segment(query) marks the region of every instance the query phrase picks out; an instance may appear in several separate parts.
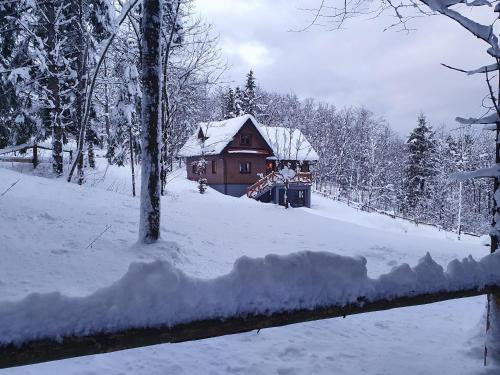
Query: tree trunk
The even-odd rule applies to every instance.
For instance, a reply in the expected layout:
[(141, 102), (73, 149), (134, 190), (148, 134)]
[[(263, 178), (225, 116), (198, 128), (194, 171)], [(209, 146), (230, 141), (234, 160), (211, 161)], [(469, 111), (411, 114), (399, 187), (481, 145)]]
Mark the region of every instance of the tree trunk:
[(89, 167), (93, 169), (95, 168), (95, 155), (94, 151), (93, 144), (92, 140), (88, 140), (88, 148), (87, 153), (88, 157)]
[(58, 75), (59, 71), (57, 61), (55, 61), (55, 55), (51, 52), (55, 50), (57, 41), (56, 22), (56, 5), (54, 1), (43, 2), (42, 8), (46, 17), (47, 35), (48, 64), (49, 76), (47, 84), (48, 92), (48, 98), (51, 103), (49, 111), (49, 120), (51, 124), (52, 134), (52, 165), (53, 171), (56, 176), (61, 176), (63, 173), (63, 153), (62, 149), (63, 139), (63, 128), (61, 122), (60, 110), (61, 106), (60, 93), (60, 87)]
[(462, 219), (462, 196), (463, 184), (461, 180), (459, 183), (459, 198), (458, 196), (459, 202), (458, 206), (457, 223), (457, 228), (458, 237), (459, 241), (461, 237)]
[(289, 182), (287, 177), (285, 180), (284, 188), (285, 186), (284, 193), (284, 203), (285, 209), (287, 209), (289, 208), (288, 193)]
[[(490, 234), (491, 238), (491, 245), (490, 247), (491, 253), (495, 253), (498, 248), (500, 237), (500, 222), (499, 217), (496, 216), (499, 214), (499, 209), (498, 205), (500, 202), (497, 200), (500, 198), (498, 195), (500, 192), (499, 188), (500, 186), (500, 181), (499, 176), (495, 176), (494, 181), (493, 192), (493, 207), (492, 214), (493, 214), (491, 230)], [(495, 152), (495, 163), (500, 166), (500, 123), (496, 123)]]
[[(105, 122), (106, 140), (107, 150), (106, 155), (108, 162), (108, 164), (112, 164), (114, 153), (114, 147), (111, 142), (110, 121), (109, 90), (107, 82), (104, 85), (104, 100)], [(107, 64), (105, 59), (103, 64), (104, 66), (104, 73), (105, 81), (107, 81), (108, 75)]]
[(160, 238), (160, 195), (161, 188), (160, 184), (161, 122), (161, 89), (160, 85), (161, 79), (161, 51), (160, 42), (161, 18), (161, 0), (143, 0), (142, 35), (142, 68), (141, 77), (143, 86), (142, 107), (142, 130), (142, 150), (141, 191), (141, 206), (140, 217), (139, 240), (145, 243), (152, 243)]
[(132, 128), (133, 127), (129, 126), (129, 134), (130, 154), (131, 171), (132, 185), (132, 194), (134, 198), (136, 196), (135, 181), (135, 173), (134, 154), (133, 139)]
[(74, 47), (74, 53), (70, 54), (77, 59), (77, 72), (75, 96), (75, 116), (74, 114), (75, 129), (79, 129), (78, 144), (78, 152), (77, 156), (78, 160), (77, 166), (78, 170), (78, 184), (81, 185), (84, 183), (84, 172), (83, 149), (87, 139), (87, 134), (84, 122), (84, 102), (86, 86), (87, 50), (86, 40), (83, 34), (84, 27), (83, 24), (83, 5), (82, 0), (73, 0), (69, 3), (72, 9), (71, 13), (73, 17), (72, 22), (71, 33), (73, 33)]
[[(496, 361), (500, 361), (500, 352), (498, 348), (500, 344), (500, 294), (488, 294), (487, 299), (486, 333), (486, 341), (484, 353), (484, 364), (487, 365), (487, 357), (490, 356)], [(500, 180), (499, 176), (494, 176), (494, 182), (493, 207), (492, 212), (493, 216), (490, 234), (491, 241), (490, 248), (490, 252), (493, 253), (497, 251), (500, 237), (500, 221), (498, 216), (500, 212), (499, 204), (500, 184)], [(495, 148), (495, 161), (496, 165), (500, 165), (500, 122), (496, 122), (496, 135), (495, 139), (496, 143)]]
[(77, 181), (79, 185), (83, 185), (85, 181), (84, 174), (84, 156), (83, 151), (77, 156), (78, 158), (78, 167), (77, 171), (78, 177), (78, 181)]

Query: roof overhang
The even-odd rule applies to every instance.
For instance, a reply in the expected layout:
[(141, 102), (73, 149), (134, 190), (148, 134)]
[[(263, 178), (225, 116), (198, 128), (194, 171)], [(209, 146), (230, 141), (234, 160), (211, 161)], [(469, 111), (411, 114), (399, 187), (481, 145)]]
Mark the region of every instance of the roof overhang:
[(246, 154), (265, 155), (270, 155), (272, 154), (268, 151), (263, 149), (244, 149), (234, 148), (230, 148), (226, 150), (228, 154)]

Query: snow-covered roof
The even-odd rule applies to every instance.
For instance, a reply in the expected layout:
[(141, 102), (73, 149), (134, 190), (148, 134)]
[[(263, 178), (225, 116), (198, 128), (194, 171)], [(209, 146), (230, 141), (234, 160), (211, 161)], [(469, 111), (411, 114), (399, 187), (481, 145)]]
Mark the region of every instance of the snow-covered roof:
[[(178, 153), (178, 156), (183, 157), (199, 156), (203, 154), (208, 155), (219, 155), (224, 149), (234, 138), (238, 132), (249, 119), (265, 139), (265, 135), (261, 130), (259, 125), (253, 116), (247, 114), (235, 118), (219, 121), (200, 123), (193, 134), (188, 139)], [(203, 148), (202, 142), (198, 137), (200, 130), (201, 130), (206, 140)]]
[[(219, 155), (224, 149), (234, 138), (238, 132), (248, 120), (250, 120), (273, 151), (275, 157), (282, 160), (317, 161), (319, 158), (316, 152), (300, 130), (280, 127), (266, 127), (259, 124), (252, 115), (245, 115), (221, 121), (201, 123), (197, 127), (195, 132), (190, 136), (178, 153), (178, 157), (190, 157), (203, 155)], [(199, 137), (201, 131), (205, 139), (204, 146), (202, 141)]]
[(266, 134), (266, 138), (271, 146), (275, 157), (282, 160), (318, 161), (319, 157), (317, 153), (303, 134), (299, 129), (295, 129), (283, 127), (268, 127), (262, 126), (261, 129)]

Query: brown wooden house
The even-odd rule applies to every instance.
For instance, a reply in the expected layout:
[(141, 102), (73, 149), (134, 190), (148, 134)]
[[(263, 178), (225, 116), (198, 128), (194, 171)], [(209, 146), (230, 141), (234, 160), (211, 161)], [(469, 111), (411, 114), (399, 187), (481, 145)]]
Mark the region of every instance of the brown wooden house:
[[(310, 206), (310, 188), (312, 181), (309, 165), (318, 160), (317, 154), (299, 130), (293, 129), (262, 127), (250, 114), (218, 122), (201, 123), (179, 152), (178, 156), (186, 158), (187, 176), (189, 180), (199, 180), (196, 162), (202, 158), (206, 161), (206, 166), (202, 172), (202, 177), (206, 179), (209, 186), (224, 194), (235, 196), (247, 195), (252, 198), (270, 202), (283, 203), (286, 187), (288, 201), (295, 206)], [(285, 166), (294, 171), (286, 179), (278, 172)]]

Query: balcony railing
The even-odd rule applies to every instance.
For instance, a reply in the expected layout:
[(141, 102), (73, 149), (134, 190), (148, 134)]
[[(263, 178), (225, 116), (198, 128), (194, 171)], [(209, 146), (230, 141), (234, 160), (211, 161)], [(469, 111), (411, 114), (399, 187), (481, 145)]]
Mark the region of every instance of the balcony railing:
[[(255, 199), (271, 189), (278, 184), (284, 184), (286, 180), (284, 176), (278, 172), (272, 172), (260, 179), (254, 184), (247, 188), (247, 197)], [(299, 183), (304, 184), (312, 184), (313, 180), (312, 172), (298, 172), (293, 178), (289, 178), (288, 181), (289, 184), (295, 184)]]

